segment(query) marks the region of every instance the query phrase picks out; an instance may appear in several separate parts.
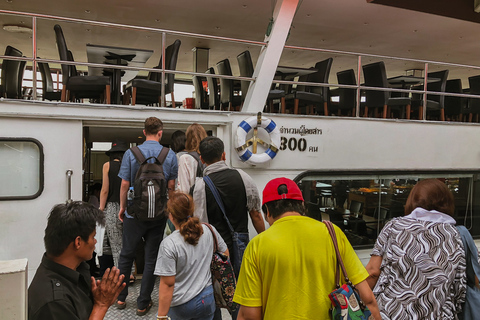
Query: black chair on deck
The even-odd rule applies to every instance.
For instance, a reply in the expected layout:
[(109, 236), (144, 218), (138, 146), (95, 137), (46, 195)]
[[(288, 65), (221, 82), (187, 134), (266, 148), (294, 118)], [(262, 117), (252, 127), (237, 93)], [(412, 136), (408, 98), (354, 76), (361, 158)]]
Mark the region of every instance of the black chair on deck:
[(194, 85), (195, 91), (195, 108), (198, 109), (208, 109), (209, 105), (208, 96), (204, 89), (203, 84), (203, 82), (207, 80), (206, 79), (205, 77), (195, 76), (192, 79)]
[[(206, 76), (208, 87), (209, 94), (208, 95), (208, 108), (213, 110), (220, 109), (220, 101), (219, 94), (218, 79), (211, 76)], [(210, 67), (206, 72), (206, 74), (214, 75), (215, 73), (214, 68)]]
[[(61, 98), (61, 101), (65, 102), (71, 98), (78, 99), (88, 98), (91, 99), (102, 99), (108, 104), (110, 104), (111, 84), (111, 78), (104, 76), (77, 76), (76, 69), (73, 65), (62, 64), (61, 66), (63, 81), (62, 79), (63, 86)], [(71, 52), (69, 53), (61, 26), (57, 24), (54, 27), (58, 52), (59, 52), (60, 60), (65, 61), (74, 61)], [(74, 96), (70, 98), (70, 92)]]
[(363, 214), (363, 202), (358, 201), (354, 200), (353, 200), (351, 201), (350, 202), (349, 208), (350, 214), (364, 215)]
[[(241, 105), (241, 97), (234, 94), (234, 80), (230, 79), (220, 78), (220, 106), (222, 107), (226, 106), (228, 110), (234, 110)], [(217, 67), (218, 74), (222, 75), (233, 76), (231, 69), (230, 63), (228, 59), (225, 59), (217, 63), (216, 67)]]
[[(448, 76), (449, 70), (441, 70), (443, 71), (432, 72), (428, 73), (427, 78), (427, 91), (434, 92), (446, 92), (446, 84)], [(440, 120), (443, 121), (445, 120), (445, 109), (444, 111), (445, 96), (441, 95), (427, 94), (427, 99), (426, 103), (427, 113), (431, 110), (438, 111)], [(412, 96), (412, 105), (416, 110), (418, 107), (418, 117), (421, 121), (423, 118), (423, 95), (415, 93)], [(423, 90), (423, 86), (416, 86), (415, 89), (419, 90)], [(438, 79), (438, 81), (428, 81), (428, 79)]]
[[(125, 87), (126, 101), (129, 101), (131, 95), (131, 104), (134, 105), (138, 103), (143, 104), (152, 104), (161, 103), (161, 88), (162, 74), (160, 73), (149, 72), (147, 79), (135, 78), (127, 83)], [(178, 54), (181, 43), (181, 41), (177, 39), (174, 43), (168, 46), (165, 51), (165, 70), (176, 70), (176, 66), (178, 58)], [(175, 107), (174, 90), (175, 73), (165, 73), (165, 95), (171, 94), (172, 100), (172, 107)], [(162, 57), (159, 62), (158, 66), (154, 68), (162, 69)]]
[[(16, 60), (10, 60), (4, 59), (2, 63), (1, 80), (2, 84), (0, 88), (1, 97), (16, 99), (22, 99), (22, 84), (26, 61)], [(5, 52), (4, 56), (9, 56), (22, 57), (22, 52), (15, 48), (11, 46), (7, 46)]]
[(329, 216), (329, 221), (334, 224), (338, 227), (343, 231), (345, 231), (345, 223), (346, 219), (343, 216), (343, 214), (337, 211), (333, 210), (327, 210), (327, 212)]
[[(328, 109), (330, 96), (329, 91), (329, 87), (311, 86), (298, 85), (296, 90), (286, 96), (286, 101), (294, 100), (294, 114), (298, 114), (300, 104), (307, 107), (306, 114), (313, 114), (315, 107), (317, 115), (318, 114), (328, 115), (329, 111)], [(333, 62), (333, 58), (329, 58), (316, 63), (315, 68), (317, 71), (306, 76), (301, 76), (298, 81), (302, 82), (323, 83), (328, 83), (331, 66)]]
[[(472, 122), (473, 118), (473, 115), (475, 115), (475, 122), (479, 122), (480, 106), (480, 98), (469, 98), (468, 101), (468, 111), (469, 115), (468, 122)], [(470, 90), (469, 94), (476, 95), (480, 95), (480, 75), (476, 75), (478, 76), (473, 76), (468, 78), (469, 82)]]
[[(374, 117), (377, 117), (377, 111), (379, 107), (383, 109), (382, 117), (385, 118), (393, 111), (400, 113), (400, 117), (405, 117), (406, 119), (410, 119), (411, 104), (411, 99), (408, 97), (392, 97), (390, 91), (365, 90), (365, 98), (366, 98), (364, 110), (364, 117), (368, 117), (369, 108), (375, 108), (375, 112)], [(387, 80), (385, 65), (383, 61), (374, 63), (363, 66), (363, 71), (365, 83), (364, 86), (369, 87), (386, 88), (390, 87)]]
[[(239, 65), (240, 76), (245, 77), (252, 77), (254, 72), (253, 62), (252, 61), (250, 52), (248, 50), (241, 53), (237, 56), (238, 65)], [(268, 94), (267, 101), (269, 102), (270, 112), (274, 111), (273, 110), (273, 104), (274, 100), (280, 100), (281, 109), (285, 109), (285, 90), (276, 89), (274, 84)], [(245, 99), (250, 85), (250, 81), (240, 81), (241, 85), (242, 99), (242, 106)]]
[(38, 68), (41, 74), (42, 80), (43, 93), (42, 96), (43, 96), (43, 100), (58, 101), (62, 100), (61, 99), (61, 91), (54, 91), (53, 79), (52, 78), (51, 71), (49, 67), (48, 63), (40, 62), (38, 62)]
[[(356, 89), (346, 88), (338, 88), (337, 92), (339, 96), (338, 109), (338, 115), (346, 115), (355, 116), (356, 104)], [(355, 73), (353, 69), (348, 69), (337, 73), (337, 78), (338, 84), (349, 85), (356, 85), (356, 80)]]
[[(450, 96), (445, 96), (444, 106), (445, 114), (446, 119), (457, 121), (461, 120), (464, 103), (465, 98), (460, 97)], [(459, 94), (463, 93), (463, 91), (461, 79), (454, 79), (446, 81), (446, 87), (445, 91), (449, 93), (454, 93)]]

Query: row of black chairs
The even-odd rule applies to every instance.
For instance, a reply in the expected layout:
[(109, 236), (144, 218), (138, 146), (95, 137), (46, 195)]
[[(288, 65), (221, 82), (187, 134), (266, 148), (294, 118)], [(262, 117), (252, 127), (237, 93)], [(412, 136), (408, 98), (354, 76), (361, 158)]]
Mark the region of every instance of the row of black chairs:
[[(268, 96), (270, 112), (273, 112), (273, 101), (280, 100), (279, 112), (316, 114), (355, 115), (356, 97), (356, 89), (347, 88), (329, 89), (329, 87), (303, 85), (291, 86), (272, 86)], [(110, 103), (111, 76), (81, 76), (73, 65), (62, 64), (63, 85), (64, 89), (62, 93), (54, 91), (50, 69), (47, 63), (38, 63), (43, 83), (43, 99), (69, 101), (84, 98), (98, 99)], [(216, 74), (213, 68), (208, 68), (205, 77), (194, 76), (193, 80), (196, 94), (196, 108), (202, 108), (236, 110), (244, 101), (251, 81), (241, 81), (237, 89), (234, 79), (217, 79), (210, 75)], [(418, 111), (418, 120), (423, 118), (423, 96), (415, 92), (411, 97), (396, 92), (372, 90), (364, 90), (365, 102), (361, 104), (363, 116), (378, 117), (380, 109), (384, 118), (393, 116), (408, 119)], [(480, 99), (468, 99), (460, 97), (427, 94), (427, 116), (432, 115), (441, 120), (472, 121), (474, 116), (477, 123), (480, 112)], [(161, 103), (161, 73), (150, 72), (146, 78), (138, 77), (128, 82), (124, 89), (124, 104), (150, 104)], [(2, 97), (19, 99), (23, 97), (22, 82), (26, 61), (14, 60), (4, 60), (2, 67), (0, 93)], [(469, 77), (470, 89), (463, 89), (460, 79), (448, 80), (448, 69), (429, 73), (426, 77), (438, 80), (427, 83), (427, 91), (438, 92), (480, 94), (480, 76)], [(364, 86), (368, 87), (389, 88), (384, 61), (363, 65)], [(327, 83), (333, 59), (329, 58), (314, 64), (315, 72), (300, 77), (299, 82), (316, 83)], [(58, 50), (61, 60), (74, 61), (72, 52), (68, 49), (60, 25), (54, 25)], [(240, 73), (242, 77), (252, 77), (254, 69), (250, 52), (246, 50), (237, 56)], [(177, 40), (166, 48), (166, 56), (165, 69), (175, 70), (181, 41)], [(338, 84), (353, 85), (357, 83), (354, 70), (348, 69), (337, 73)], [(165, 79), (165, 94), (172, 94), (172, 106), (175, 106), (174, 93), (174, 73), (167, 73)], [(216, 64), (218, 74), (231, 76), (232, 72), (229, 60), (225, 59)], [(8, 45), (4, 55), (22, 57), (22, 52)], [(203, 87), (204, 80), (208, 82), (209, 93), (208, 97)], [(332, 94), (340, 98), (337, 103), (331, 103)], [(155, 68), (162, 68), (162, 57)], [(241, 95), (235, 95), (234, 91), (240, 91)], [(422, 90), (423, 86), (412, 89)]]
[[(63, 85), (62, 96), (62, 101), (73, 100), (69, 96), (73, 93), (73, 99), (78, 99), (87, 98), (104, 100), (105, 103), (110, 104), (112, 80), (111, 75), (97, 76), (79, 76), (76, 71), (74, 65), (70, 65), (62, 64), (62, 81)], [(161, 73), (155, 72), (149, 72), (147, 78), (138, 77), (134, 78), (125, 85), (124, 90), (123, 103), (134, 105), (138, 103), (145, 104), (161, 104), (161, 93), (162, 89), (161, 80)], [(62, 29), (59, 25), (55, 25), (54, 27), (59, 55), (61, 60), (74, 62), (73, 56), (67, 47)], [(177, 59), (181, 41), (177, 39), (174, 43), (166, 48), (165, 70), (176, 70)], [(172, 100), (172, 106), (175, 106), (174, 91), (174, 79), (175, 75), (172, 73), (167, 73), (165, 79), (165, 95), (170, 93)], [(162, 56), (159, 63), (155, 68), (162, 69)]]
[[(378, 109), (382, 109), (383, 118), (394, 116), (398, 118), (404, 118), (409, 119), (418, 113), (417, 119), (423, 119), (423, 94), (413, 93), (410, 97), (402, 93), (387, 91), (364, 90), (365, 102), (360, 105), (363, 109), (363, 116), (377, 116)], [(426, 103), (427, 117), (432, 119), (458, 121), (467, 121), (471, 122), (474, 114), (477, 122), (480, 111), (480, 98), (467, 98), (445, 95), (427, 94)], [(434, 71), (427, 74), (427, 91), (433, 92), (461, 94), (461, 93), (480, 94), (480, 76), (468, 77), (470, 89), (463, 89), (461, 79), (448, 79), (449, 70)], [(363, 66), (363, 73), (365, 81), (364, 86), (371, 87), (388, 88), (389, 84), (386, 75), (385, 65), (382, 61)], [(356, 104), (356, 89), (342, 88), (340, 92), (339, 106), (344, 108)], [(355, 74), (353, 69), (337, 73), (338, 84), (356, 85)], [(423, 85), (411, 87), (414, 90), (423, 90)], [(372, 115), (371, 108), (375, 109)], [(352, 113), (356, 112), (353, 107)]]
[[(193, 81), (195, 88), (195, 101), (197, 109), (234, 110), (238, 110), (244, 102), (250, 86), (250, 81), (246, 80), (236, 81), (232, 79), (220, 78), (213, 77), (215, 71), (212, 66), (205, 72), (206, 76), (194, 76)], [(248, 50), (241, 53), (237, 56), (237, 60), (241, 77), (252, 77), (254, 72), (254, 68), (250, 52)], [(280, 100), (283, 107), (285, 104), (285, 91), (272, 86), (267, 99), (273, 109), (273, 100)], [(219, 75), (233, 76), (229, 59), (220, 60), (216, 65), (217, 71)], [(208, 95), (203, 85), (206, 81), (208, 85)], [(241, 94), (234, 94), (238, 92)]]

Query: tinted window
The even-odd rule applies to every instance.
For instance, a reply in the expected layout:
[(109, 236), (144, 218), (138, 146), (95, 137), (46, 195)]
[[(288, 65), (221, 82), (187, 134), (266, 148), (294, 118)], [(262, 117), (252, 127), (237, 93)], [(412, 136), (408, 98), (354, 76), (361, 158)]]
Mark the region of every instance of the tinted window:
[(41, 144), (37, 141), (33, 139), (20, 139), (0, 138), (0, 200), (29, 199), (35, 198), (40, 195), (43, 189), (43, 150)]

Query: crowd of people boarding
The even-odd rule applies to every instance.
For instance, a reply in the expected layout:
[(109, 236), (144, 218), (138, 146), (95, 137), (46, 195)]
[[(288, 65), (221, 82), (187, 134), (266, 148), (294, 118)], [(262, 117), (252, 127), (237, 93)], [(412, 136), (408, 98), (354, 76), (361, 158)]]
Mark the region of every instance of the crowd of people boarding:
[[(120, 141), (114, 142), (108, 153), (110, 160), (103, 165), (103, 183), (100, 194), (99, 209), (88, 203), (77, 201), (55, 205), (48, 218), (44, 240), (46, 251), (28, 291), (28, 319), (102, 319), (112, 305), (121, 310), (127, 308), (127, 296), (137, 248), (143, 242), (145, 252), (140, 292), (135, 305), (137, 316), (145, 316), (155, 305), (158, 319), (185, 320), (201, 320), (222, 319), (220, 308), (216, 305), (211, 271), (212, 255), (215, 250), (230, 257), (237, 283), (233, 300), (241, 308), (231, 313), (232, 319), (250, 320), (271, 319), (330, 319), (333, 300), (330, 293), (336, 289), (338, 272), (336, 248), (349, 278), (340, 280), (350, 282), (358, 293), (359, 302), (344, 302), (348, 307), (335, 319), (362, 319), (360, 312), (367, 310), (370, 319), (469, 319), (464, 311), (468, 277), (468, 265), (478, 258), (476, 249), (472, 257), (467, 254), (454, 218), (454, 197), (444, 183), (435, 179), (420, 180), (411, 191), (405, 206), (405, 216), (392, 219), (383, 228), (375, 244), (368, 265), (364, 267), (343, 232), (337, 226), (333, 227), (336, 246), (326, 224), (306, 216), (303, 194), (296, 183), (288, 178), (274, 178), (265, 185), (261, 197), (256, 185), (250, 176), (241, 170), (228, 167), (223, 142), (218, 137), (208, 136), (201, 124), (192, 124), (185, 132), (174, 132), (171, 149), (162, 146), (163, 125), (160, 119), (152, 117), (145, 120), (144, 134), (147, 140), (135, 149)], [(142, 164), (138, 152), (149, 162), (160, 161), (169, 196), (156, 219), (140, 220), (129, 202), (130, 187), (137, 186)], [(100, 280), (90, 276), (86, 261), (91, 259), (95, 248), (98, 225), (104, 226), (101, 248), (110, 247), (113, 263), (112, 268), (106, 268)], [(157, 275), (160, 279), (159, 297), (151, 297)], [(258, 235), (248, 240), (248, 225), (249, 219)], [(239, 251), (239, 243), (249, 244)], [(473, 282), (478, 285), (478, 278), (473, 273)]]

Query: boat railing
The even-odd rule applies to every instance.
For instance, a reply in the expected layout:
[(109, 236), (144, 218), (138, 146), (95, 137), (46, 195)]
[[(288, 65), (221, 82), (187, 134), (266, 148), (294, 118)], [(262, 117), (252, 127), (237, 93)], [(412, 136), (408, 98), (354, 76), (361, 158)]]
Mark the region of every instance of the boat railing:
[[(282, 80), (274, 79), (272, 83), (291, 86), (305, 85), (312, 87), (333, 87), (355, 89), (357, 93), (355, 117), (360, 117), (361, 96), (365, 90), (397, 92), (406, 95), (421, 94), (425, 106), (427, 102), (427, 95), (433, 95), (469, 98), (479, 98), (478, 95), (429, 91), (427, 89), (428, 70), (432, 65), (453, 68), (476, 70), (480, 71), (480, 66), (469, 65), (436, 61), (380, 55), (376, 54), (297, 46), (285, 45), (284, 50), (293, 50), (301, 52), (349, 56), (356, 59), (356, 85), (345, 85), (334, 83), (319, 83), (298, 81), (298, 77), (290, 80)], [(162, 56), (165, 56), (166, 45), (166, 36), (175, 36), (206, 40), (228, 42), (249, 47), (257, 47), (261, 48), (269, 44), (266, 42), (188, 32), (177, 31), (158, 28), (107, 22), (32, 13), (4, 10), (0, 10), (0, 14), (27, 17), (32, 19), (32, 53), (30, 57), (16, 57), (0, 55), (0, 59), (28, 61), (32, 64), (33, 90), (33, 99), (37, 100), (37, 62), (44, 62), (58, 64), (74, 65), (84, 67), (117, 69), (159, 73), (164, 84), (166, 74), (173, 74), (187, 77), (200, 76), (206, 77), (206, 73), (180, 70), (167, 70), (164, 64), (158, 68), (154, 68), (74, 61), (65, 61), (56, 59), (40, 58), (37, 51), (38, 32), (37, 28), (39, 20), (48, 20), (124, 30), (150, 32), (161, 34), (162, 38), (161, 44)], [(365, 59), (383, 59), (424, 65), (421, 69), (423, 73), (423, 91), (412, 88), (393, 88), (367, 87), (362, 84), (362, 67)], [(215, 74), (210, 76), (217, 79), (230, 79), (255, 82), (255, 77), (244, 77)], [(162, 86), (162, 97), (161, 101), (165, 101), (165, 86)], [(423, 119), (426, 119), (427, 108), (423, 108)]]

